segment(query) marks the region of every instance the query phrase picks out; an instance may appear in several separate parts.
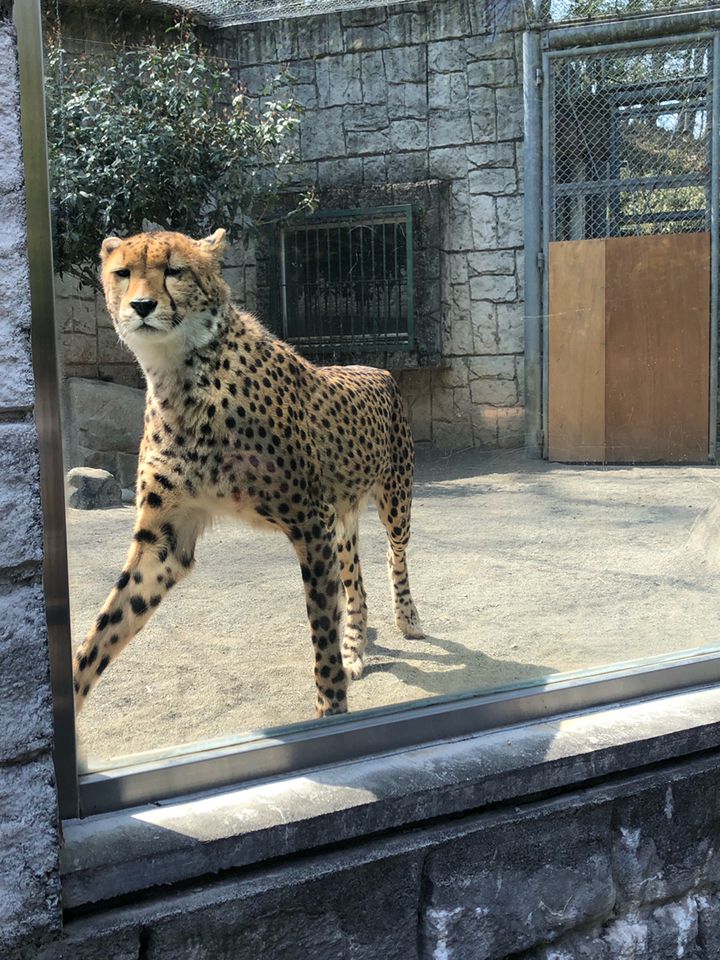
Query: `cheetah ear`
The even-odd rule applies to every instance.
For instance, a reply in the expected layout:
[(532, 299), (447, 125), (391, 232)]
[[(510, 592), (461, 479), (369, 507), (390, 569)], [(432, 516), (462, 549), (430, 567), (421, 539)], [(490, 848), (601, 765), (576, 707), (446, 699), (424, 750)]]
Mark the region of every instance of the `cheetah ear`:
[(104, 239), (101, 248), (101, 257), (104, 259), (109, 256), (112, 252), (120, 246), (122, 242), (121, 238), (115, 236), (111, 236)]
[(201, 240), (197, 241), (198, 245), (206, 252), (210, 254), (217, 259), (221, 259), (228, 244), (226, 238), (226, 230), (220, 227), (211, 235)]

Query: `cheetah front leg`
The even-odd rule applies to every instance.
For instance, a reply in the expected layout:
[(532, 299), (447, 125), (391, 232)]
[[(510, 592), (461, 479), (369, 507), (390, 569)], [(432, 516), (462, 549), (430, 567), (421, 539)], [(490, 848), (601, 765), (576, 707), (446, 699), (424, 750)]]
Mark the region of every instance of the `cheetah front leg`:
[(93, 627), (74, 656), (74, 681), (76, 713), (80, 712), (90, 692), (110, 664), (145, 624), (169, 590), (189, 573), (194, 561), (195, 543), (205, 524), (205, 518), (197, 512), (182, 509), (181, 505), (163, 509), (163, 494), (150, 490), (145, 494), (144, 505), (138, 510), (131, 548), (121, 574), (101, 610)]
[(320, 520), (309, 516), (307, 526), (290, 528), (290, 535), (300, 562), (315, 660), (314, 673), (317, 693), (315, 714), (319, 717), (347, 712), (347, 675), (342, 662), (339, 632), (341, 618), (340, 599), (340, 570), (337, 552), (335, 519)]

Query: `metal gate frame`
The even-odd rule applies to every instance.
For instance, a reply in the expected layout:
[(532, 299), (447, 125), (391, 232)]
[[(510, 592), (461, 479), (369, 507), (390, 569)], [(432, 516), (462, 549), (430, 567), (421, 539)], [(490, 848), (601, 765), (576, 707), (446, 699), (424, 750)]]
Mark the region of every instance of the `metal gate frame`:
[(542, 22), (533, 23), (523, 36), (524, 155), (525, 312), (526, 449), (530, 458), (548, 458), (548, 272), (546, 268), (549, 242), (552, 238), (552, 167), (551, 148), (552, 61), (563, 57), (628, 51), (692, 40), (708, 40), (712, 46), (712, 59), (709, 70), (711, 94), (709, 108), (710, 166), (710, 197), (709, 224), (711, 248), (710, 365), (708, 461), (715, 463), (718, 457), (718, 312), (720, 281), (719, 209), (720, 197), (720, 9), (697, 12), (589, 23), (575, 26), (549, 26)]

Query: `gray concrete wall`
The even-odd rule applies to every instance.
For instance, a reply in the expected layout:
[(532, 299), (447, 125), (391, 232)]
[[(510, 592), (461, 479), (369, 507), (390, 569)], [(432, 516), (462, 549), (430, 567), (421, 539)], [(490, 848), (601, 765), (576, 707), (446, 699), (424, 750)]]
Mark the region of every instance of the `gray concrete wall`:
[(0, 532), (0, 957), (32, 957), (38, 944), (60, 929), (56, 804), (51, 756), (52, 731), (47, 642), (42, 585), (42, 537), (37, 440), (33, 418), (34, 395), (30, 345), (30, 313), (23, 176), (20, 145), (19, 104), (15, 33), (0, 7), (0, 259)]

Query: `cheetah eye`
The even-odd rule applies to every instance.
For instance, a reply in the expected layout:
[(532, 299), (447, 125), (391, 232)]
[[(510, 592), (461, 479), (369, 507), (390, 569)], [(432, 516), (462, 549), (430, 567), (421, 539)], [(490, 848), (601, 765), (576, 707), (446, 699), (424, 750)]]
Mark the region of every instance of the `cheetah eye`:
[(114, 271), (114, 274), (118, 277), (122, 278), (126, 278), (130, 277), (130, 270), (125, 268)]
[(168, 266), (165, 270), (165, 277), (174, 277), (179, 276), (182, 272), (182, 268), (176, 267), (172, 267)]

